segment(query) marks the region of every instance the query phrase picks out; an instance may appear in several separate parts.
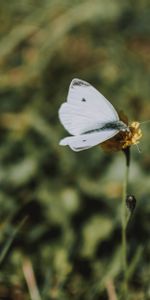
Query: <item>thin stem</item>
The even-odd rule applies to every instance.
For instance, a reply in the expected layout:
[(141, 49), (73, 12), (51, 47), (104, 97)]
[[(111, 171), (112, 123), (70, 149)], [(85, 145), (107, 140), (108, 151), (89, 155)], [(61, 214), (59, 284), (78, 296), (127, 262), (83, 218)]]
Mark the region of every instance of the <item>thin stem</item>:
[(28, 287), (31, 300), (41, 300), (41, 298), (37, 285), (35, 276), (32, 265), (31, 261), (27, 258), (26, 258), (23, 263), (23, 271), (26, 282)]
[(125, 173), (123, 185), (122, 204), (122, 254), (123, 272), (123, 296), (122, 294), (123, 299), (127, 299), (127, 249), (126, 230), (127, 219), (126, 200), (127, 195), (128, 177), (129, 173), (130, 157), (130, 149), (128, 148), (125, 150), (124, 151), (126, 159)]

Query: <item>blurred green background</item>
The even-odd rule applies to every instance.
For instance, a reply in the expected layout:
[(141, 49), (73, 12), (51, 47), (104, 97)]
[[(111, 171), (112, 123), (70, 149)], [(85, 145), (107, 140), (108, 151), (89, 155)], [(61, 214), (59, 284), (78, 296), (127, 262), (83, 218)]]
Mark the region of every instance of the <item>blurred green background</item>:
[[(116, 109), (123, 110), (131, 120), (144, 121), (150, 119), (149, 90), (150, 57), (149, 24), (150, 7), (148, 0), (127, 1), (111, 0), (100, 1), (38, 0), (0, 0), (0, 7), (0, 157), (0, 299), (31, 300), (49, 299), (68, 300), (117, 300), (115, 293), (119, 295), (122, 282), (120, 215), (122, 186), (125, 160), (122, 153), (106, 153), (98, 146), (80, 153), (75, 153), (68, 148), (59, 146), (59, 140), (67, 135), (58, 118), (58, 110), (61, 104), (66, 98), (70, 81), (75, 77), (88, 81), (103, 93), (112, 103)], [(128, 240), (129, 280), (129, 300), (150, 300), (150, 187), (149, 124), (142, 124), (143, 136), (140, 144), (141, 154), (139, 154), (135, 146), (132, 147), (132, 160), (130, 174), (129, 194), (134, 194), (137, 200), (137, 207), (127, 233)]]

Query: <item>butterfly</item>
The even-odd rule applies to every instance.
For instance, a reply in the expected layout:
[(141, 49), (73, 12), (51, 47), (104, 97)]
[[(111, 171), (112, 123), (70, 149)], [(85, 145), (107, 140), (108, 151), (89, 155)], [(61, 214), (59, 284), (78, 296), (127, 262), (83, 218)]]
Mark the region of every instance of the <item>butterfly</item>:
[(120, 120), (117, 112), (109, 101), (97, 90), (91, 85), (87, 82), (76, 78), (71, 81), (67, 98), (67, 101), (60, 106), (59, 113), (59, 117), (60, 121), (64, 127), (72, 136), (67, 137), (61, 140), (59, 144), (63, 146), (68, 145), (71, 149), (75, 151), (79, 151), (87, 149), (99, 144), (111, 138), (121, 131), (129, 131), (129, 127), (125, 123)]

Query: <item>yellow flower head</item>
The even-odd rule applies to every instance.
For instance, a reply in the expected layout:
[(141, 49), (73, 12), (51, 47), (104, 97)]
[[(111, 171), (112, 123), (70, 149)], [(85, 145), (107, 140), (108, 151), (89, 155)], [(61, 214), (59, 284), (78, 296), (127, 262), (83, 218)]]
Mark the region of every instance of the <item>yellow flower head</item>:
[(120, 113), (120, 120), (127, 124), (130, 130), (131, 131), (121, 131), (116, 135), (112, 138), (102, 143), (101, 145), (104, 150), (111, 151), (117, 151), (122, 150), (132, 145), (138, 144), (142, 136), (142, 132), (140, 128), (140, 123), (135, 121), (130, 124), (128, 124), (128, 120), (126, 116), (122, 113)]

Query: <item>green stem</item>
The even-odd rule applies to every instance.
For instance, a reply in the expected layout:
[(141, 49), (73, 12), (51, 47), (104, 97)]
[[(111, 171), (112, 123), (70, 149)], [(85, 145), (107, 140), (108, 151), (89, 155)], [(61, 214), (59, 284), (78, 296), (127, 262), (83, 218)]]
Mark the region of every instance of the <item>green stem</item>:
[(127, 298), (127, 247), (126, 230), (127, 218), (126, 201), (127, 193), (128, 179), (130, 160), (130, 149), (128, 148), (124, 150), (124, 152), (126, 159), (125, 173), (123, 186), (122, 203), (122, 254), (123, 272), (123, 293), (122, 297), (126, 300)]

